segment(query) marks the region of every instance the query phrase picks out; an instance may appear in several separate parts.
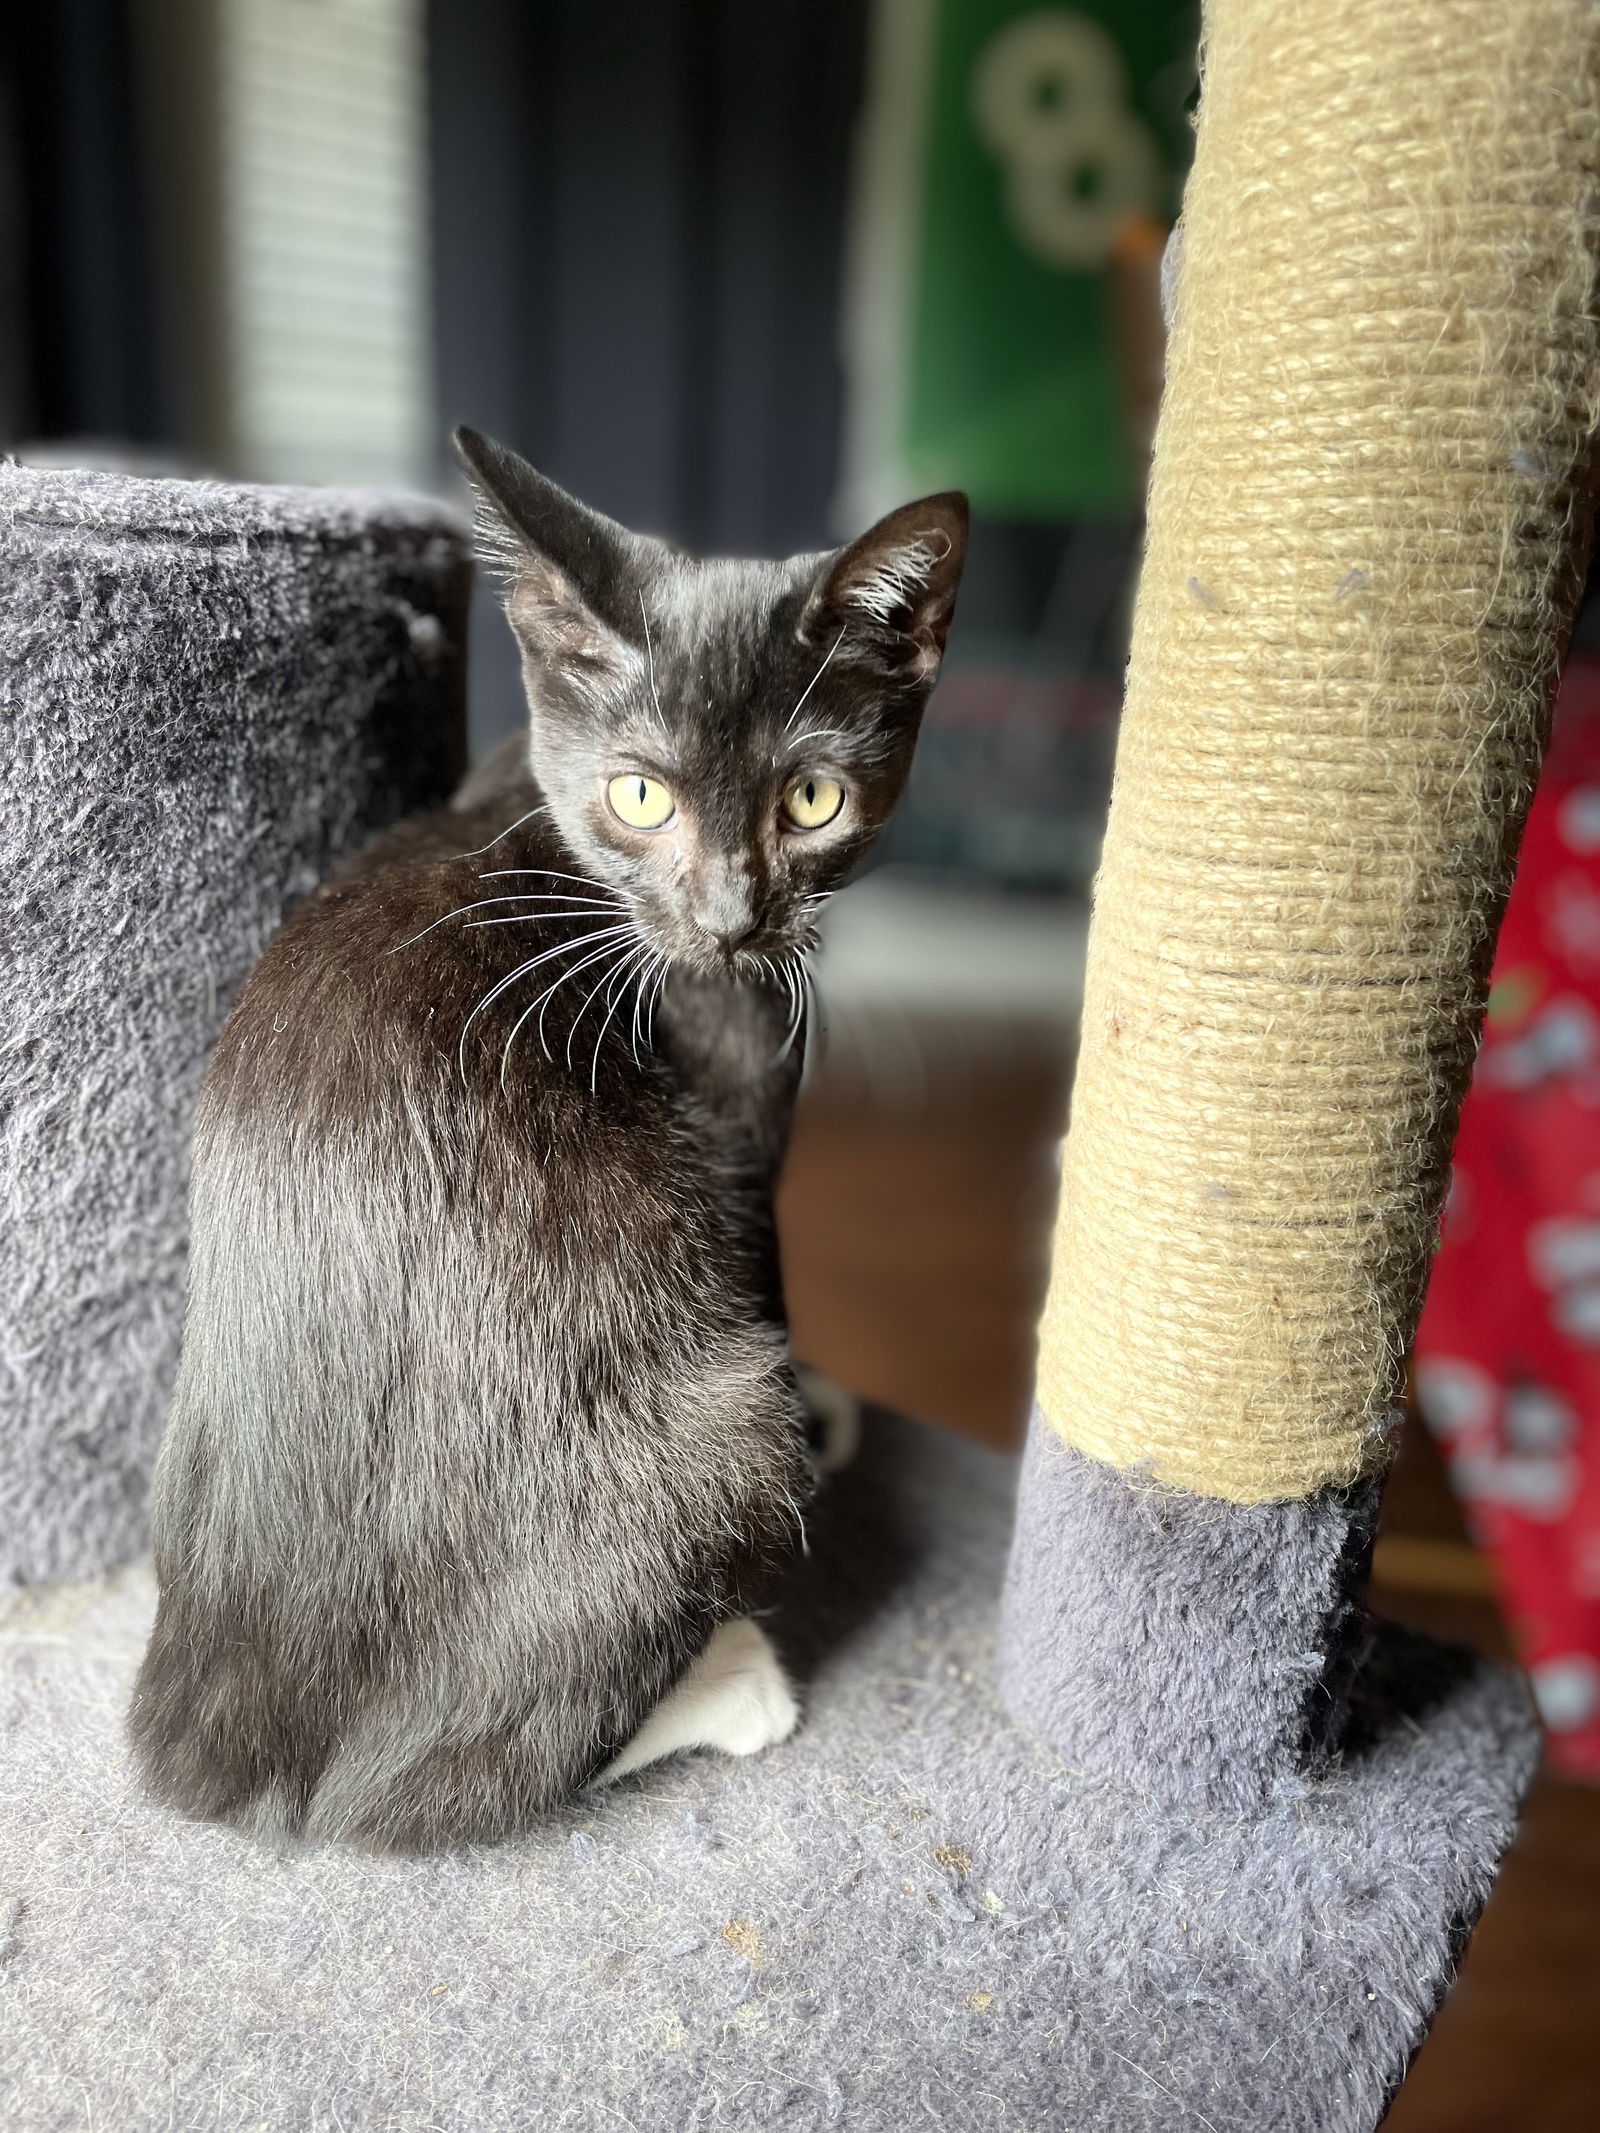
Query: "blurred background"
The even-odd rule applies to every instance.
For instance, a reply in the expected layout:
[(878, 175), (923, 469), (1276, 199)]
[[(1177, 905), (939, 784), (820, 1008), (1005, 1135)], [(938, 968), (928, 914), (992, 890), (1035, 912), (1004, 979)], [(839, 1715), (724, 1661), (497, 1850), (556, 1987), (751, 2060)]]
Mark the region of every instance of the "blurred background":
[[(912, 493), (960, 485), (974, 500), (974, 538), (956, 628), (906, 801), (870, 873), (835, 903), (820, 968), (825, 1005), (782, 1203), (796, 1348), (865, 1394), (1009, 1447), (1024, 1427), (1082, 968), (1087, 893), (1105, 814), (1162, 344), (1157, 271), (1188, 163), (1198, 21), (1192, 0), (1084, 0), (1069, 9), (995, 0), (48, 0), (0, 20), (0, 447), (32, 460), (267, 481), (396, 484), (458, 494), (444, 439), (457, 420), (484, 428), (623, 522), (709, 550), (780, 553), (830, 544)], [(1600, 1818), (1592, 1791), (1546, 1779), (1450, 2006), (1391, 2115), (1395, 2127), (1555, 2129), (1599, 2124)], [(1548, 1563), (1573, 1503), (1548, 1476), (1595, 1474), (1600, 1387), (1557, 1428), (1549, 1398), (1462, 1420), (1460, 1370), (1434, 1419), (1463, 1489), (1464, 1517), (1432, 1439), (1413, 1428), (1387, 1508), (1376, 1591), (1390, 1610), (1526, 1659), (1548, 1634), (1505, 1524), (1526, 1515), (1524, 1560)], [(480, 756), (522, 717), (512, 642), (483, 595), (473, 622), (471, 729)], [(1571, 1776), (1591, 1718), (1600, 1769), (1600, 1679), (1562, 1674)]]

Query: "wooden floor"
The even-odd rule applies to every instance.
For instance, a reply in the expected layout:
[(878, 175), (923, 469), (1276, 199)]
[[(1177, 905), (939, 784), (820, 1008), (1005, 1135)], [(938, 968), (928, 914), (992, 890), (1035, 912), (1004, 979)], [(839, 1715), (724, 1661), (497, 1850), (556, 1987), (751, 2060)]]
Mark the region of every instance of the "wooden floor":
[[(781, 1203), (795, 1350), (872, 1398), (1003, 1447), (1016, 1444), (1025, 1418), (1065, 1092), (1065, 1065), (1038, 1043), (956, 1045), (938, 1030), (923, 1033), (916, 1068), (888, 1089), (847, 1058), (826, 1062), (807, 1090)], [(1541, 1779), (1453, 1993), (1385, 2123), (1385, 2133), (1600, 2133), (1600, 1793)], [(1408, 1440), (1388, 1496), (1373, 1598), (1384, 1611), (1501, 1655), (1507, 1648), (1483, 1561), (1470, 1551), (1438, 1463), (1426, 1441)]]
[(1055, 1154), (1064, 1112), (1064, 1067), (1039, 1047), (1004, 1063), (963, 1051), (956, 1070), (937, 1070), (950, 1049), (934, 1033), (925, 1038), (929, 1071), (910, 1083), (875, 1084), (845, 1065), (807, 1087), (779, 1203), (794, 1350), (863, 1395), (1007, 1449), (1019, 1443), (1027, 1419), (1033, 1371), (1033, 1324), (1043, 1296), (1048, 1233), (1056, 1192)]

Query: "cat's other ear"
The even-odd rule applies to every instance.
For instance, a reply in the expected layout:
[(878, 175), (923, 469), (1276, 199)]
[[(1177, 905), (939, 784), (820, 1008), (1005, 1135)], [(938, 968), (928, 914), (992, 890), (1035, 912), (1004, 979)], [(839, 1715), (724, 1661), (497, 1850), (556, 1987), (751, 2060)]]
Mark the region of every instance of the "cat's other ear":
[(471, 428), (456, 429), (453, 441), (477, 498), (476, 543), (480, 562), (504, 581), (507, 614), (524, 652), (598, 688), (630, 676), (638, 657), (632, 645), (637, 619), (629, 607), (637, 598), (639, 540), (608, 518), (577, 501), (514, 452)]
[(839, 641), (840, 658), (873, 667), (899, 681), (927, 687), (936, 678), (954, 611), (968, 533), (969, 505), (963, 492), (938, 493), (892, 511), (825, 564), (802, 617), (802, 634), (812, 641)]

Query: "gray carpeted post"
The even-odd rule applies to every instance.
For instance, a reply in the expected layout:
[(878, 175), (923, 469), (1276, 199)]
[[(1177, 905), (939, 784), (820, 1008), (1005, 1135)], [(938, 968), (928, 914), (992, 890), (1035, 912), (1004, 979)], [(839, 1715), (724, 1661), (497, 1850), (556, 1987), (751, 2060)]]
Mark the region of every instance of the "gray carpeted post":
[(462, 535), (441, 508), (419, 499), (39, 471), (0, 466), (0, 702), (4, 740), (0, 870), (6, 916), (4, 1028), (0, 1028), (0, 1576), (77, 1577), (129, 1557), (142, 1542), (142, 1503), (176, 1353), (183, 1297), (187, 1121), (204, 1060), (237, 987), (288, 906), (368, 833), (407, 809), (445, 797), (461, 771), (464, 742), (462, 642), (469, 570)]
[(1036, 1412), (1025, 1457), (1003, 1616), (1000, 1679), (1012, 1709), (1078, 1762), (1167, 1804), (1245, 1815), (1286, 1808), (1312, 1791), (1344, 1744), (1350, 1691), (1371, 1636), (1362, 1606), (1380, 1497), (1371, 1480), (1297, 1500), (1239, 1506), (1125, 1474), (1072, 1450)]

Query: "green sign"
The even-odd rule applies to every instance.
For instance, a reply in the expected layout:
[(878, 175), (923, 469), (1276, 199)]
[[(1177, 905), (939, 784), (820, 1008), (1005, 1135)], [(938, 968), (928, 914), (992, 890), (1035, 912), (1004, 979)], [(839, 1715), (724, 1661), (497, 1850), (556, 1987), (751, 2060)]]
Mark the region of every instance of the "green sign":
[(942, 486), (965, 486), (978, 509), (998, 516), (1054, 518), (1126, 510), (1136, 499), (1109, 284), (1113, 250), (1131, 226), (1164, 228), (1175, 216), (1189, 152), (1197, 16), (1188, 0), (1085, 0), (1072, 8), (1019, 5), (1016, 0), (883, 0), (863, 178), (868, 232), (853, 294), (855, 352), (863, 358), (865, 412), (856, 427), (855, 486), (862, 502)]

